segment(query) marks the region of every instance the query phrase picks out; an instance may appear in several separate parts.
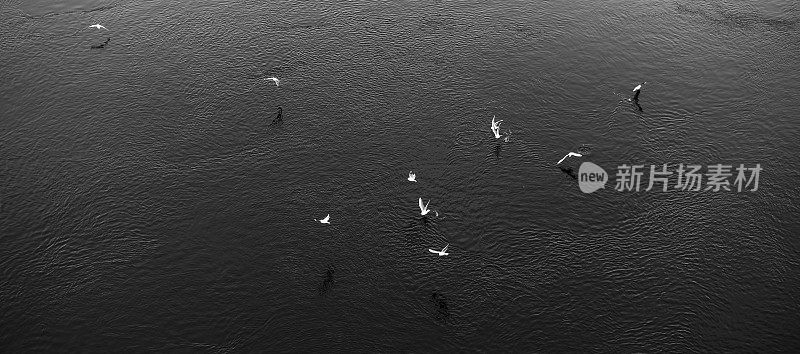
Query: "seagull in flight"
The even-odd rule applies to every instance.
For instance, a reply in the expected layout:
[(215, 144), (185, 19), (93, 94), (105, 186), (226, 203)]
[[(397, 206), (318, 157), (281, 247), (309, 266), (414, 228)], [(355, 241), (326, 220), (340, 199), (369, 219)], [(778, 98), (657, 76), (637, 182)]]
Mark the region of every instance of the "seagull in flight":
[(416, 175), (411, 171), (409, 171), (408, 180), (409, 181), (413, 182), (417, 182), (416, 179)]
[(573, 152), (569, 152), (569, 153), (562, 158), (562, 159), (557, 162), (557, 165), (564, 161), (566, 158), (571, 157), (582, 157), (582, 155), (578, 153)]
[(280, 80), (278, 78), (274, 77), (269, 77), (264, 80), (269, 80), (273, 81), (276, 85), (277, 86), (279, 86)]
[(93, 25), (88, 26), (91, 28), (103, 29), (108, 30), (107, 28), (100, 24), (95, 24)]
[(321, 223), (326, 224), (330, 224), (329, 219), (330, 219), (330, 215), (328, 214), (325, 218), (320, 220), (314, 219), (315, 221), (319, 221)]
[(448, 250), (449, 244), (447, 244), (441, 251), (437, 251), (432, 249), (429, 249), (429, 252), (438, 254), (440, 256), (445, 256), (450, 254), (448, 253), (446, 253), (447, 248)]
[(496, 139), (501, 138), (499, 124), (504, 120), (495, 121), (496, 116), (493, 116), (491, 127), (491, 129), (494, 134)]
[(430, 199), (424, 206), (421, 198), (419, 198), (419, 206), (421, 210), (421, 215), (425, 215), (430, 212), (427, 207), (430, 201)]

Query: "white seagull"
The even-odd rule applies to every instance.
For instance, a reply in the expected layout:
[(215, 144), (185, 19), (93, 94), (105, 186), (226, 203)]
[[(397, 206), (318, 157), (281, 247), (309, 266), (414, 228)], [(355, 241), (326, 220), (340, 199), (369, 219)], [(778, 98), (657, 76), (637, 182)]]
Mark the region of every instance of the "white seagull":
[(417, 182), (415, 178), (416, 178), (416, 175), (411, 171), (409, 171), (408, 180), (409, 181), (413, 182)]
[(279, 86), (280, 80), (278, 78), (274, 77), (269, 77), (264, 80), (269, 80), (273, 81), (276, 85), (277, 86)]
[(493, 116), (492, 122), (491, 129), (494, 134), (496, 139), (501, 138), (499, 124), (504, 120), (495, 121), (496, 116)]
[(319, 221), (321, 223), (326, 224), (330, 224), (329, 219), (330, 219), (330, 215), (329, 214), (323, 219), (319, 219), (321, 220), (314, 219), (315, 221)]
[(103, 29), (108, 30), (107, 28), (100, 24), (95, 24), (93, 25), (88, 26), (91, 28)]
[(419, 206), (421, 210), (421, 215), (425, 215), (430, 212), (427, 207), (430, 201), (430, 199), (424, 206), (421, 198), (419, 198)]
[(437, 251), (432, 249), (429, 249), (429, 252), (438, 254), (440, 256), (445, 256), (450, 254), (445, 252), (449, 246), (449, 244), (447, 244), (441, 251)]
[(569, 152), (569, 153), (562, 158), (562, 159), (557, 162), (557, 165), (564, 161), (567, 157), (582, 157), (582, 155), (578, 153), (573, 152)]

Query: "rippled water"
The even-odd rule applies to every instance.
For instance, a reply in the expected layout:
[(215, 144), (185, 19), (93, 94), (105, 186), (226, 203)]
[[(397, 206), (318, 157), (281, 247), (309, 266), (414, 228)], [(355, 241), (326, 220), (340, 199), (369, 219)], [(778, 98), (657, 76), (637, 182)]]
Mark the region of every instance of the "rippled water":
[[(800, 8), (795, 1), (580, 1), (450, 2), (38, 1), (0, 1), (0, 283), (0, 341), (3, 351), (376, 351), (516, 351), (520, 352), (787, 351), (799, 348), (800, 303), (798, 149)], [(585, 160), (610, 168), (623, 164), (760, 164), (764, 169), (757, 192), (617, 192), (610, 188), (586, 195), (554, 164), (564, 153), (581, 149)], [(495, 114), (512, 133), (508, 143), (493, 139), (488, 125)], [(642, 112), (620, 100), (640, 81), (647, 81), (641, 97)], [(422, 196), (441, 217), (421, 219), (416, 204)], [(427, 253), (451, 243), (447, 258)], [(268, 74), (281, 78), (280, 88), (262, 80)], [(283, 123), (271, 124), (279, 106), (283, 108)], [(418, 183), (404, 181), (408, 170), (416, 171)], [(331, 213), (331, 226), (312, 221)], [(106, 49), (89, 49), (110, 37)], [(85, 28), (98, 22), (110, 31)], [(567, 160), (576, 170), (581, 160)]]

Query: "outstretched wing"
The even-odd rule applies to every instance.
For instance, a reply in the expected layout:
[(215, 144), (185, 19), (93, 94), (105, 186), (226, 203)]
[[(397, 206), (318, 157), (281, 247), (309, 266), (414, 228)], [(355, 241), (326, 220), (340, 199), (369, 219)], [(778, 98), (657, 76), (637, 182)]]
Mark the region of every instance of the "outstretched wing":
[(571, 156), (568, 154), (566, 155), (562, 158), (562, 159), (557, 162), (557, 164), (559, 164), (565, 160), (568, 156)]
[(438, 254), (439, 252), (440, 251), (436, 251), (432, 249), (429, 249), (429, 252)]
[(419, 203), (419, 206), (422, 212), (423, 211), (425, 210), (422, 199), (421, 198), (420, 196), (418, 203)]
[(441, 252), (443, 253), (448, 249), (449, 245), (448, 243), (442, 250)]

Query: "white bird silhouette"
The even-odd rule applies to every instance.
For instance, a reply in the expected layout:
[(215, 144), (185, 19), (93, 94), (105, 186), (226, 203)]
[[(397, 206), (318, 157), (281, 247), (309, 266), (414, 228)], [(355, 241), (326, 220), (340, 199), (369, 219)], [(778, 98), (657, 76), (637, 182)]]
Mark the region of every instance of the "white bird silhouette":
[(264, 80), (269, 80), (273, 81), (276, 85), (277, 86), (279, 86), (280, 80), (278, 78), (274, 77), (269, 77)]
[(430, 199), (424, 206), (421, 198), (419, 198), (419, 206), (421, 210), (421, 215), (425, 215), (430, 212), (427, 207), (430, 201)]
[(448, 253), (446, 253), (447, 248), (448, 250), (449, 244), (447, 244), (441, 251), (437, 251), (432, 249), (429, 249), (429, 252), (438, 254), (440, 256), (445, 256), (450, 254)]
[(330, 215), (329, 214), (323, 219), (319, 219), (321, 220), (314, 219), (315, 221), (319, 221), (321, 223), (326, 224), (330, 224), (329, 219), (330, 219)]
[(496, 139), (501, 138), (499, 124), (504, 120), (495, 121), (496, 116), (493, 116), (492, 122), (491, 129), (494, 134)]
[(416, 178), (416, 175), (411, 171), (409, 171), (408, 180), (409, 181), (413, 182), (417, 182), (415, 178)]
[(100, 24), (95, 24), (93, 25), (88, 26), (91, 28), (103, 29), (108, 30), (107, 28)]
[(569, 153), (562, 158), (562, 159), (557, 162), (557, 165), (564, 161), (567, 157), (582, 157), (582, 155), (578, 153), (570, 152)]
[(639, 91), (642, 87), (643, 84), (646, 84), (646, 82), (644, 82), (640, 84), (633, 89), (634, 93), (636, 91)]

